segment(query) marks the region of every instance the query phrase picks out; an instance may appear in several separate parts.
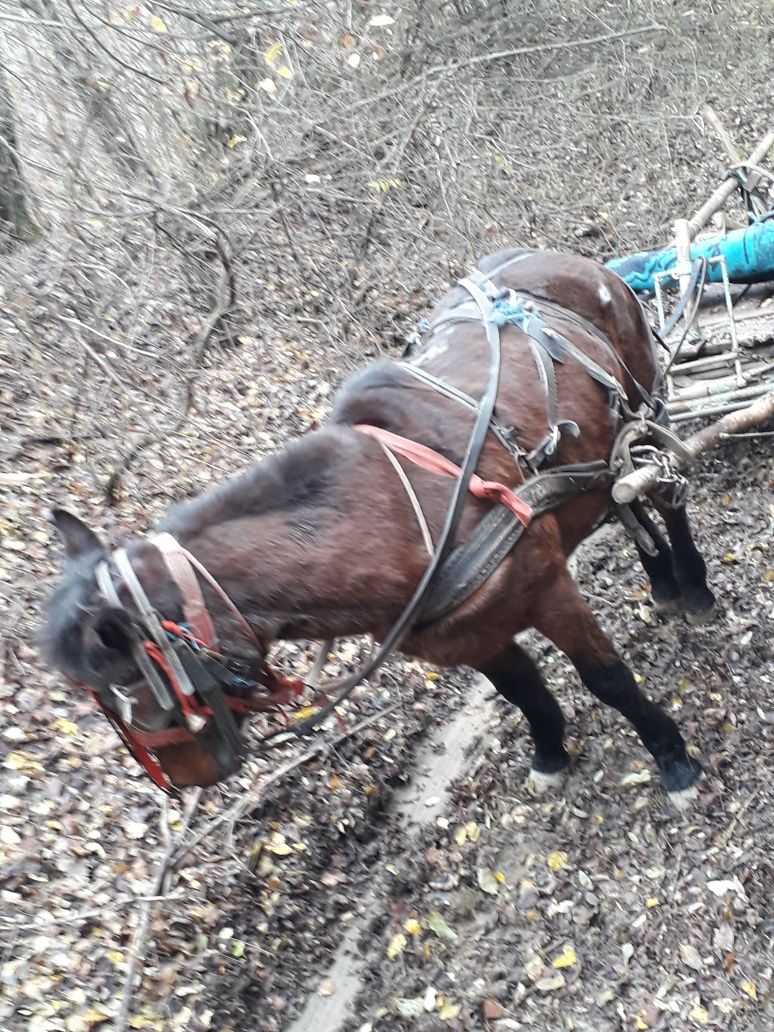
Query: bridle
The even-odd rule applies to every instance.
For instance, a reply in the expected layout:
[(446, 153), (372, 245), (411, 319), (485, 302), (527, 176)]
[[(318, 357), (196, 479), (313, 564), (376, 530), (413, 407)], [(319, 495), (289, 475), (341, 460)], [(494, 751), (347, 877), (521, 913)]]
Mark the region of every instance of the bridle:
[[(124, 686), (112, 683), (99, 687), (86, 686), (129, 750), (154, 783), (167, 793), (175, 789), (152, 751), (194, 741), (216, 762), (218, 781), (238, 770), (244, 757), (244, 742), (238, 724), (249, 713), (282, 706), (304, 690), (304, 682), (278, 674), (266, 662), (267, 647), (208, 570), (170, 534), (158, 533), (147, 539), (157, 548), (181, 596), (184, 622), (180, 624), (161, 618), (152, 605), (125, 549), (118, 549), (97, 564), (95, 571), (97, 586), (106, 603), (128, 615), (131, 656), (166, 723), (160, 729), (145, 729), (132, 722), (135, 701)], [(219, 650), (219, 639), (201, 589), (200, 577), (214, 590), (257, 657), (250, 665), (226, 657)], [(132, 600), (133, 612), (124, 607), (111, 573), (111, 564)]]

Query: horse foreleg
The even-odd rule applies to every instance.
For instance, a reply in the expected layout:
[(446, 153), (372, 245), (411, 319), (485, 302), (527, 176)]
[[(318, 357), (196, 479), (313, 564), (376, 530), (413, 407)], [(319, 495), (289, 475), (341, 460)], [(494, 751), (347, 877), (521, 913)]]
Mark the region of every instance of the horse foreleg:
[(532, 761), (532, 782), (539, 790), (561, 783), (564, 772), (570, 761), (563, 743), (565, 721), (558, 703), (546, 686), (536, 665), (527, 652), (516, 643), (512, 643), (507, 649), (481, 667), (480, 671), (494, 686), (503, 697), (521, 709), (529, 724), (535, 748)]
[(564, 652), (572, 662), (586, 687), (602, 702), (617, 709), (631, 722), (645, 746), (657, 762), (665, 789), (671, 793), (683, 792), (692, 786), (701, 772), (701, 766), (687, 755), (684, 742), (674, 721), (639, 689), (629, 668), (617, 654), (567, 571), (563, 568), (541, 597), (534, 626)]
[(685, 507), (672, 508), (661, 502), (654, 496), (653, 502), (664, 522), (672, 547), (672, 564), (675, 578), (680, 588), (681, 606), (691, 623), (703, 623), (712, 617), (715, 607), (715, 598), (707, 583), (706, 565), (694, 542), (689, 521)]
[(681, 590), (673, 569), (674, 558), (670, 547), (640, 502), (633, 502), (631, 508), (637, 520), (650, 536), (656, 549), (656, 556), (645, 551), (636, 540), (635, 544), (641, 564), (650, 582), (652, 598), (656, 611), (665, 614), (678, 613), (681, 603)]

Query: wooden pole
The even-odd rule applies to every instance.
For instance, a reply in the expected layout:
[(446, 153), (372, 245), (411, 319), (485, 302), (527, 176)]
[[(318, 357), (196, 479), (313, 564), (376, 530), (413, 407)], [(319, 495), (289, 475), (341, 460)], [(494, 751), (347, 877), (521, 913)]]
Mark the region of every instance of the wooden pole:
[[(692, 217), (688, 222), (688, 228), (691, 240), (695, 237), (699, 231), (705, 227), (714, 213), (718, 211), (737, 188), (738, 184), (735, 179), (726, 179), (713, 193), (705, 203)], [(754, 150), (745, 164), (752, 166), (762, 164), (768, 153), (774, 144), (774, 131), (769, 131)], [(754, 187), (760, 179), (760, 175), (753, 171), (748, 178), (749, 185)]]
[[(716, 422), (689, 437), (684, 443), (691, 460), (719, 444), (723, 435), (743, 432), (774, 417), (774, 390), (745, 408), (728, 414)], [(620, 504), (630, 504), (653, 488), (657, 482), (661, 471), (659, 466), (648, 464), (622, 478), (613, 485), (612, 492), (614, 501)], [(678, 468), (684, 468), (685, 463), (679, 463), (675, 458)]]
[(730, 135), (714, 110), (710, 105), (704, 105), (701, 110), (701, 116), (713, 126), (721, 142), (732, 165), (739, 165), (742, 161), (741, 155), (734, 144)]

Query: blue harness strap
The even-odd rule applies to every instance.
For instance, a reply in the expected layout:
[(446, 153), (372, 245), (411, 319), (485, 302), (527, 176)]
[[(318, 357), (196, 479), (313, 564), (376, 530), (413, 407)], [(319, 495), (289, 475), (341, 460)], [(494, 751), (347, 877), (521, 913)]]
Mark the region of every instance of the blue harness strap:
[[(541, 316), (541, 307), (574, 323), (598, 340), (619, 366), (623, 363), (604, 333), (592, 323), (552, 302), (505, 288), (500, 288), (478, 272), (481, 283), (490, 298), (492, 319), (499, 329), (507, 325), (517, 325), (527, 337), (533, 361), (546, 397), (547, 434), (529, 453), (518, 451), (533, 471), (537, 471), (555, 454), (563, 433), (576, 438), (581, 434), (576, 421), (559, 419), (555, 363), (564, 364), (569, 357), (577, 362), (606, 391), (614, 425), (625, 414), (630, 415), (625, 394), (618, 380), (556, 330), (546, 324)], [(431, 322), (424, 321), (423, 334), (425, 340), (442, 327), (458, 321), (480, 321), (481, 316), (477, 306), (466, 300), (441, 314)], [(403, 363), (405, 369), (449, 397), (454, 397), (466, 404), (473, 401), (460, 391), (412, 363)], [(507, 438), (506, 446), (513, 452), (515, 444), (515, 431), (500, 424), (495, 428), (493, 419), (492, 429), (498, 439)], [(646, 404), (650, 406), (654, 400), (632, 376), (633, 381)]]

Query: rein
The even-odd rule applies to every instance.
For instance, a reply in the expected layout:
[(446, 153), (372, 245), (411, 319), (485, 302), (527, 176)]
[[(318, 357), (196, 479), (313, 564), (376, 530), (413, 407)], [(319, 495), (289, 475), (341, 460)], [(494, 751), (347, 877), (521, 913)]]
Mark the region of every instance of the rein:
[(351, 695), (355, 688), (380, 667), (410, 632), (427, 598), (459, 524), (471, 480), (479, 461), (494, 412), (498, 392), (501, 363), (501, 345), (499, 328), (493, 303), (505, 293), (479, 271), (459, 281), (475, 302), (483, 324), (489, 349), (489, 363), (486, 388), (478, 406), (461, 468), (447, 475), (458, 474), (454, 491), (439, 538), (424, 573), (405, 608), (379, 647), (357, 673), (334, 681), (325, 686), (325, 692), (338, 691), (337, 696), (312, 716), (301, 721), (287, 732), (278, 731), (264, 737), (259, 748), (270, 748), (288, 741), (287, 736), (302, 737), (327, 718)]

